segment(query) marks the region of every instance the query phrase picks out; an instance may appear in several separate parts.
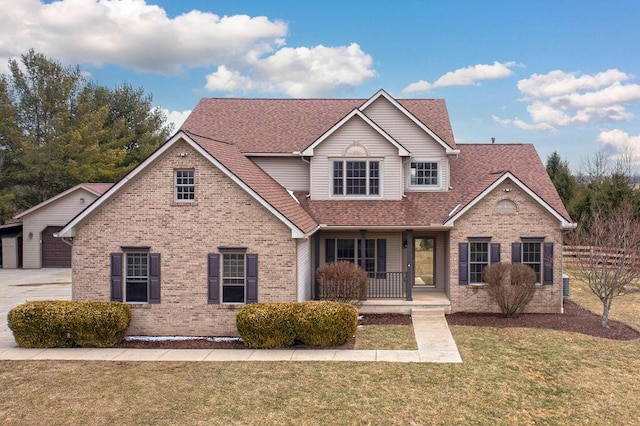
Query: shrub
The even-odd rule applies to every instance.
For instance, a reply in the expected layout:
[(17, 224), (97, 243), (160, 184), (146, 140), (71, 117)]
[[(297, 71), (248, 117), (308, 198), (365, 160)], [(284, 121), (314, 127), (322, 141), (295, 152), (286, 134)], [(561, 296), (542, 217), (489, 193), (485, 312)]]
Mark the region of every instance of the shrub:
[(30, 348), (65, 347), (85, 346), (92, 347), (111, 347), (123, 340), (132, 317), (129, 305), (117, 302), (59, 301), (35, 301), (22, 304), (12, 309), (8, 315), (8, 326), (13, 331), (14, 337), (19, 346)]
[(484, 271), (484, 278), (488, 285), (488, 291), (490, 296), (499, 306), (503, 314), (508, 317), (516, 316), (521, 313), (533, 298), (535, 291), (536, 274), (531, 267), (522, 264), (496, 263), (486, 267)]
[(321, 346), (333, 346), (343, 344), (354, 335), (356, 330), (358, 313), (356, 308), (349, 304), (334, 302), (322, 301), (318, 302), (284, 303), (278, 302), (250, 304), (241, 309), (236, 318), (236, 324), (238, 331), (246, 346), (253, 348), (274, 348), (290, 346), (297, 342), (310, 345)]
[(368, 283), (368, 277), (366, 272), (358, 266), (351, 262), (343, 261), (328, 263), (323, 265), (317, 269), (316, 275), (319, 285), (320, 294), (319, 295), (320, 299), (339, 302), (357, 304), (366, 299)]
[(236, 326), (240, 335), (243, 340), (245, 345), (251, 348), (275, 348), (289, 346), (293, 344), (296, 336), (296, 331), (293, 305), (289, 303), (277, 302), (272, 302), (268, 303), (260, 303), (250, 304), (241, 309), (236, 316)]
[(354, 306), (344, 303), (324, 301), (318, 302), (304, 302), (297, 304), (296, 314), (297, 332), (297, 338), (301, 343), (316, 346), (335, 346), (344, 344), (355, 334), (358, 320), (358, 311)]

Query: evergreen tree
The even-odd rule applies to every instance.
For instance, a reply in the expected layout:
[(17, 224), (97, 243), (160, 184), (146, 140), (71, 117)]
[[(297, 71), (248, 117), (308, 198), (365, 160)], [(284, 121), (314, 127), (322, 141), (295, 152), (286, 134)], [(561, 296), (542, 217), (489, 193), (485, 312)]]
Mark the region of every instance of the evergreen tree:
[(571, 173), (567, 161), (561, 159), (560, 155), (555, 151), (547, 158), (546, 169), (559, 195), (565, 206), (568, 206), (575, 192), (576, 186), (575, 179)]

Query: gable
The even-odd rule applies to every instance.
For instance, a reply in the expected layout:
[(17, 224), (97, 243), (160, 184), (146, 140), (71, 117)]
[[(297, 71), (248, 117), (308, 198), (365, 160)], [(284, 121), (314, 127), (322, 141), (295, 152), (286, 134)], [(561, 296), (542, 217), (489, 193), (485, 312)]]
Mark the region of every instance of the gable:
[(185, 142), (250, 195), (254, 199), (290, 228), (293, 238), (303, 238), (310, 232), (315, 231), (317, 224), (300, 206), (296, 200), (280, 185), (241, 153), (233, 145), (185, 133), (179, 132), (157, 150), (142, 163), (123, 178), (102, 197), (70, 222), (59, 233), (59, 237), (73, 237), (75, 233), (75, 228), (121, 191), (125, 191), (130, 181), (138, 178), (147, 168), (151, 167), (178, 143)]
[[(350, 136), (354, 142), (364, 137), (369, 140), (385, 141), (390, 145), (394, 147), (398, 156), (408, 156), (410, 153), (399, 143), (394, 139), (382, 128), (359, 110), (355, 109), (306, 148), (302, 153), (303, 156), (314, 156), (314, 150), (326, 141), (332, 138), (336, 132), (344, 133), (343, 128), (348, 127), (347, 132), (351, 131)], [(361, 125), (355, 128), (354, 122)]]

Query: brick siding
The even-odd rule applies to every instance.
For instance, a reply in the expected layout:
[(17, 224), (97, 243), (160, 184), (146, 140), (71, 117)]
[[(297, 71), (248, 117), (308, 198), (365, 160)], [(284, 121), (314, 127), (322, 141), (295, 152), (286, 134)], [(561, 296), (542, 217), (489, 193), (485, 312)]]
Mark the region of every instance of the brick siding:
[[(132, 335), (236, 336), (235, 315), (243, 305), (211, 305), (207, 303), (207, 253), (219, 253), (218, 247), (247, 247), (247, 253), (258, 253), (258, 301), (296, 301), (296, 243), (291, 237), (291, 230), (228, 177), (182, 140), (169, 150), (125, 187), (79, 227), (73, 243), (73, 282), (72, 297), (76, 300), (110, 300), (110, 253), (123, 253), (122, 246), (149, 246), (152, 253), (161, 253), (161, 304), (132, 304), (133, 321), (128, 333)], [(175, 169), (195, 169), (195, 203), (174, 203), (174, 173)]]
[[(511, 262), (511, 243), (521, 241), (520, 237), (544, 237), (544, 242), (554, 242), (553, 263), (553, 285), (537, 285), (535, 296), (524, 312), (549, 313), (559, 313), (562, 309), (562, 234), (558, 220), (545, 210), (533, 199), (510, 180), (506, 180), (456, 221), (453, 229), (450, 233), (450, 290), (449, 294), (453, 312), (500, 312), (499, 307), (489, 297), (485, 287), (474, 285), (459, 285), (458, 268), (458, 243), (467, 242), (469, 237), (491, 237), (491, 243), (501, 243), (500, 258), (502, 262)], [(505, 199), (513, 201), (517, 207), (517, 213), (497, 213), (494, 208), (498, 202)], [(510, 192), (505, 192), (504, 188), (510, 188)]]

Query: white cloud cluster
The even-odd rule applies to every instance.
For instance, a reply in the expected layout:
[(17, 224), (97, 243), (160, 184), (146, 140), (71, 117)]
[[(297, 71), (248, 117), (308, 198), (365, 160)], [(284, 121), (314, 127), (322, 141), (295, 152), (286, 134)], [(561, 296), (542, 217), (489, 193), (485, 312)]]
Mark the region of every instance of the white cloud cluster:
[(608, 122), (628, 121), (634, 118), (633, 114), (627, 110), (628, 105), (640, 101), (640, 85), (627, 82), (635, 77), (615, 69), (611, 69), (592, 75), (582, 75), (556, 70), (544, 75), (535, 74), (518, 82), (518, 88), (524, 96), (523, 100), (529, 103), (527, 110), (533, 123), (520, 128), (554, 131), (559, 126), (583, 125), (599, 121)]
[(516, 62), (511, 62), (501, 63), (496, 61), (492, 64), (479, 64), (460, 69), (446, 73), (433, 83), (422, 80), (410, 84), (402, 90), (404, 94), (429, 92), (431, 89), (442, 87), (461, 86), (478, 85), (478, 81), (485, 80), (505, 78), (513, 74), (512, 68), (516, 66)]
[(371, 68), (373, 61), (371, 56), (363, 52), (358, 44), (354, 43), (348, 46), (336, 47), (326, 47), (321, 45), (311, 48), (282, 48), (270, 56), (263, 59), (258, 58), (250, 64), (251, 76), (221, 65), (217, 71), (207, 76), (207, 89), (214, 91), (222, 91), (246, 93), (251, 91), (270, 92), (283, 92), (294, 97), (308, 97), (321, 96), (347, 86), (357, 86), (376, 74)]
[(604, 148), (611, 147), (616, 152), (617, 156), (628, 155), (632, 160), (634, 164), (640, 164), (640, 134), (635, 136), (630, 135), (626, 132), (618, 129), (614, 129), (609, 131), (604, 131), (599, 134), (596, 141), (601, 144)]
[(164, 108), (160, 108), (167, 118), (167, 124), (173, 124), (174, 127), (173, 130), (176, 131), (180, 128), (189, 115), (193, 110), (175, 111), (170, 111)]
[[(247, 86), (255, 90), (282, 91), (293, 96), (311, 94), (330, 94), (343, 87), (359, 84), (374, 75), (371, 57), (360, 50), (359, 46), (298, 48), (294, 49), (284, 47), (288, 28), (285, 22), (262, 16), (252, 17), (245, 15), (222, 16), (195, 10), (170, 18), (160, 6), (147, 4), (146, 0), (59, 0), (44, 4), (41, 0), (0, 0), (0, 61), (6, 63), (9, 58), (19, 56), (30, 48), (67, 63), (83, 63), (95, 65), (116, 64), (143, 72), (175, 75), (189, 68), (218, 68), (216, 72), (207, 78), (207, 88), (221, 91), (244, 91)], [(319, 76), (320, 84), (313, 80)]]

